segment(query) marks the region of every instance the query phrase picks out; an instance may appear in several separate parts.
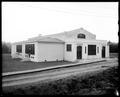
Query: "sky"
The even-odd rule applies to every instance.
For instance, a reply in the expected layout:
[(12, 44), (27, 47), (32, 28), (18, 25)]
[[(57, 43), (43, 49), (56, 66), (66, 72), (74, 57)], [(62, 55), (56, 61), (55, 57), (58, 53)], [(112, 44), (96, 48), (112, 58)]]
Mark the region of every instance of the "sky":
[(58, 33), (66, 31), (75, 30), (73, 29), (83, 28), (88, 31), (94, 34), (96, 34), (96, 39), (101, 40), (105, 40), (113, 42), (118, 42), (118, 2), (2, 2), (2, 41), (8, 42), (12, 42), (10, 43), (26, 40), (29, 38), (35, 37), (41, 34), (42, 36), (46, 35)]

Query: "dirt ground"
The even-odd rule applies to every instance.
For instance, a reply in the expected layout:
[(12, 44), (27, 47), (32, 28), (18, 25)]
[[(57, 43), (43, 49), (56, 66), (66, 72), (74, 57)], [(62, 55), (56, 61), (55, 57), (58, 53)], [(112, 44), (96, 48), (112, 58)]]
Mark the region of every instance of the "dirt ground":
[(62, 79), (51, 81), (45, 82), (34, 84), (32, 84), (28, 86), (21, 88), (11, 88), (13, 89), (7, 88), (7, 90), (2, 93), (5, 95), (115, 95), (115, 91), (118, 90), (118, 81), (119, 83), (118, 74), (118, 67), (112, 67), (108, 69), (103, 71), (99, 71), (88, 73), (82, 76), (78, 75), (70, 76)]

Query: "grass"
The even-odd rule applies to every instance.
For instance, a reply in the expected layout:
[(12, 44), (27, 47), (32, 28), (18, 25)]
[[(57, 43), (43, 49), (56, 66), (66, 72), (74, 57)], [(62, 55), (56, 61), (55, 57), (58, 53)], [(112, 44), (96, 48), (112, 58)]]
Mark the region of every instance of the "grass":
[(3, 91), (3, 95), (115, 95), (115, 90), (118, 89), (118, 80), (119, 82), (118, 75), (118, 69), (117, 67), (113, 67), (104, 71), (95, 73), (87, 74), (83, 76), (78, 76), (80, 75), (68, 77), (63, 79), (60, 79), (55, 81), (49, 82), (45, 82), (41, 84), (40, 83), (36, 85), (31, 85), (23, 88), (11, 89), (7, 88), (7, 90), (5, 91)]
[[(58, 65), (69, 64), (73, 62), (62, 61), (54, 62), (33, 62), (29, 61), (25, 62), (21, 62), (21, 59), (17, 58), (18, 59), (12, 59), (10, 54), (3, 54), (2, 57), (2, 72), (10, 72), (17, 71), (26, 70), (35, 69), (47, 67), (52, 66), (56, 66)], [(118, 57), (118, 53), (110, 53), (110, 58), (113, 58)]]
[(53, 62), (30, 62), (32, 61), (21, 62), (21, 59), (20, 58), (14, 59), (12, 59), (10, 54), (3, 54), (2, 57), (2, 72), (10, 72), (17, 71), (26, 70), (35, 69), (47, 67), (52, 66), (56, 66), (58, 65), (69, 64), (73, 62), (61, 61), (55, 62), (57, 61)]

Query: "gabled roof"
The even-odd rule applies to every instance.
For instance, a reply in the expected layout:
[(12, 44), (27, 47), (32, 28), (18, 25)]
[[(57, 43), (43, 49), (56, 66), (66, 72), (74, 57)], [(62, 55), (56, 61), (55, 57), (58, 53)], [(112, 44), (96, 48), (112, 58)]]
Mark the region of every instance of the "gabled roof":
[(46, 37), (41, 37), (41, 38), (34, 41), (39, 42), (52, 42), (59, 43), (63, 43), (65, 42), (61, 40), (56, 38)]
[(45, 36), (54, 36), (59, 35), (57, 36), (61, 35), (65, 34), (64, 35), (73, 33), (77, 33), (75, 32), (79, 33), (79, 31), (84, 31), (84, 34), (89, 33), (87, 34), (95, 35), (96, 37), (96, 35), (82, 28), (77, 28), (79, 29), (69, 30), (71, 31), (66, 31), (54, 34), (48, 35)]
[(63, 43), (65, 42), (59, 39), (48, 37), (35, 37), (37, 38), (32, 38), (25, 41), (17, 42), (13, 44), (16, 44), (27, 43), (40, 42), (38, 43), (42, 42), (53, 43)]
[(31, 38), (27, 39), (29, 40), (18, 42), (15, 43), (17, 44), (18, 43), (22, 44), (20, 43), (29, 43), (33, 42), (31, 43), (36, 42), (47, 42), (51, 43), (49, 42), (54, 43), (52, 42), (57, 43), (65, 43), (66, 39), (68, 40), (68, 37), (67, 38), (63, 36), (70, 36), (69, 35), (73, 36), (73, 33), (75, 35), (80, 33), (83, 34), (81, 33), (86, 34), (87, 34), (87, 37), (89, 35), (91, 40), (91, 38), (94, 39), (96, 38), (96, 35), (91, 33), (86, 30), (82, 28), (79, 28), (74, 30), (68, 31), (67, 31), (55, 34), (47, 35), (43, 36), (39, 36)]

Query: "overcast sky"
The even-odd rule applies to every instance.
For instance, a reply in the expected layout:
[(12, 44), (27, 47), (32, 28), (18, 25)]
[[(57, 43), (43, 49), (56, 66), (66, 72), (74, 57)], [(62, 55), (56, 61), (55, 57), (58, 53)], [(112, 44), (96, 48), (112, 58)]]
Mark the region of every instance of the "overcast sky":
[(40, 34), (45, 35), (57, 33), (77, 29), (82, 27), (83, 28), (94, 34), (96, 34), (96, 39), (106, 40), (114, 42), (118, 42), (118, 2), (2, 2), (2, 41), (9, 42), (13, 42), (22, 41), (32, 37), (38, 36)]

